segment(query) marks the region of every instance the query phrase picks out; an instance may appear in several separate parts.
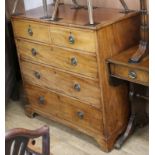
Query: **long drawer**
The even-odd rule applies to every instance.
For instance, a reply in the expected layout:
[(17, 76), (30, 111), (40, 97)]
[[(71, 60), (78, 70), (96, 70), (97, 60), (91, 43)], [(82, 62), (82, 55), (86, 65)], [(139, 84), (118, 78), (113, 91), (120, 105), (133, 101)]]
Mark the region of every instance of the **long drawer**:
[(24, 61), (23, 62), (22, 60), (20, 64), (23, 77), (24, 80), (30, 83), (33, 83), (39, 85), (39, 86), (48, 88), (67, 95), (78, 99), (86, 102), (89, 104), (98, 108), (100, 108), (100, 91), (98, 82), (91, 80), (75, 76), (50, 67), (45, 66)]
[(141, 84), (148, 86), (149, 84), (149, 74), (147, 70), (140, 69), (132, 67), (124, 66), (125, 65), (114, 64), (110, 64), (111, 74), (112, 76), (116, 77), (129, 81), (136, 83)]
[(29, 102), (30, 102), (31, 106), (35, 108), (35, 110), (43, 112), (71, 122), (74, 124), (75, 124), (80, 127), (92, 129), (97, 130), (102, 132), (103, 130), (102, 113), (98, 110), (94, 108), (93, 107), (83, 103), (76, 100), (74, 100), (62, 95), (54, 93), (53, 92), (46, 89), (44, 89), (31, 85), (27, 84), (26, 83), (25, 88)]
[(61, 48), (54, 46), (49, 46), (41, 45), (34, 43), (29, 42), (21, 40), (18, 39), (16, 42), (18, 47), (18, 51), (20, 54), (21, 58), (28, 59), (32, 61), (34, 61), (50, 65), (67, 70), (73, 72), (87, 76), (95, 78), (98, 78), (97, 65), (97, 63), (96, 56), (89, 55), (87, 54), (83, 54), (76, 52), (73, 50)]
[(52, 40), (55, 45), (67, 47), (71, 48), (85, 51), (90, 52), (95, 52), (96, 50), (96, 46), (95, 33), (93, 31), (87, 30), (78, 29), (74, 28), (64, 27), (60, 26), (52, 25), (50, 29), (51, 33)]
[(13, 20), (13, 25), (14, 33), (16, 37), (20, 37), (32, 40), (48, 43), (51, 43), (50, 30), (50, 26), (45, 24), (34, 22), (26, 20)]

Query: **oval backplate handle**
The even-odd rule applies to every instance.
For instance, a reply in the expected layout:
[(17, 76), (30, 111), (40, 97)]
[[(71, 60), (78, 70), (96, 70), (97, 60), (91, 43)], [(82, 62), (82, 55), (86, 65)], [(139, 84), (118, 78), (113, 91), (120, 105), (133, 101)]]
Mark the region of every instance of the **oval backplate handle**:
[(45, 99), (44, 96), (40, 96), (39, 98), (39, 102), (40, 104), (44, 104), (45, 103)]
[(77, 115), (80, 119), (83, 119), (84, 117), (84, 112), (80, 111), (79, 112), (78, 110)]
[(79, 63), (78, 62), (76, 57), (72, 57), (71, 60), (71, 65), (75, 66)]
[(136, 72), (133, 71), (129, 71), (128, 76), (130, 79), (136, 79), (137, 77), (137, 76)]
[(78, 91), (78, 93), (81, 89), (80, 83), (79, 85), (78, 83), (74, 85), (74, 90)]

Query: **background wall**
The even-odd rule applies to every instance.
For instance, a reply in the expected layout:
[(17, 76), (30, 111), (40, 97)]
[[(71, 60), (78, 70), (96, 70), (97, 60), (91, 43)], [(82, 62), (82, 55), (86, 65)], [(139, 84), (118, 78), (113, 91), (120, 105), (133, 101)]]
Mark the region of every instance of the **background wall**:
[[(93, 0), (93, 4), (96, 6), (102, 6), (112, 8), (122, 8), (122, 6), (120, 2), (118, 1), (120, 0)], [(140, 4), (139, 6), (140, 0), (125, 0), (125, 1), (129, 7), (129, 8), (134, 9), (139, 9)], [(86, 0), (76, 0), (79, 1), (80, 4), (86, 4)], [(71, 0), (64, 0), (65, 3), (71, 3)], [(147, 0), (147, 4), (149, 1), (150, 0)]]
[[(37, 7), (42, 6), (43, 2), (42, 4), (42, 0), (24, 0), (25, 8), (27, 10), (32, 9)], [(52, 3), (53, 0), (47, 0), (48, 4)]]
[[(118, 1), (120, 0), (93, 0), (93, 5), (96, 6), (102, 6), (110, 8), (122, 8), (122, 6), (120, 2)], [(25, 8), (27, 10), (37, 7), (42, 6), (42, 0), (24, 0)], [(140, 0), (125, 0), (125, 1), (129, 7), (131, 9), (135, 9), (135, 10), (139, 9), (140, 5), (138, 4), (140, 4)], [(78, 0), (76, 1), (80, 3), (78, 4), (82, 4), (86, 5), (86, 1), (88, 0)], [(72, 3), (72, 0), (60, 0), (63, 2), (68, 4)], [(53, 0), (47, 0), (48, 4), (52, 3)], [(149, 4), (149, 0), (147, 0), (147, 3)], [(149, 8), (149, 5), (148, 6), (147, 4), (148, 8)]]

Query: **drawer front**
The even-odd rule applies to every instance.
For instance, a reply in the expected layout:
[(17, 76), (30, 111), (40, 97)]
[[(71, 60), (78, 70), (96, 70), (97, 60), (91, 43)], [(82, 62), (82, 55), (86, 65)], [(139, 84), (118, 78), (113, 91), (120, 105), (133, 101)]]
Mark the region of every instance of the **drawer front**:
[(149, 81), (149, 73), (147, 71), (134, 69), (135, 68), (123, 67), (125, 66), (111, 64), (111, 67), (110, 65), (112, 75), (120, 77), (126, 80), (138, 83), (145, 85), (148, 85)]
[(102, 113), (98, 110), (88, 105), (83, 103), (76, 100), (74, 100), (62, 95), (56, 94), (46, 89), (44, 89), (34, 86), (26, 84), (25, 87), (28, 99), (32, 107), (37, 110), (45, 113), (46, 114), (52, 115), (58, 117), (58, 118), (66, 120), (78, 126), (83, 128), (87, 128), (97, 130), (102, 132), (103, 130), (102, 124), (103, 126), (102, 119)]
[(30, 21), (22, 20), (13, 20), (13, 25), (14, 33), (16, 37), (20, 37), (33, 40), (47, 43), (51, 43), (50, 30), (49, 26), (47, 25), (43, 25), (42, 23), (38, 23)]
[(73, 50), (68, 50), (52, 46), (53, 47), (41, 45), (33, 43), (27, 42), (20, 40), (18, 40), (17, 43), (18, 48), (18, 52), (20, 53), (21, 58), (23, 58), (38, 62), (50, 65), (67, 70), (73, 72), (87, 76), (95, 78), (98, 78), (97, 67), (97, 61), (95, 56), (93, 56), (85, 54), (78, 53)]
[(73, 97), (86, 102), (89, 104), (97, 107), (100, 108), (100, 91), (98, 82), (82, 78), (80, 78), (70, 74), (62, 72), (52, 68), (39, 65), (28, 62), (23, 61), (19, 64), (21, 64), (21, 67), (23, 75), (23, 79), (28, 82), (31, 83), (33, 83), (41, 86), (44, 87), (55, 90), (56, 91)]
[(52, 40), (55, 45), (57, 45), (67, 47), (84, 51), (90, 52), (94, 52), (96, 51), (95, 40), (95, 33), (93, 31), (85, 30), (74, 29), (68, 28), (57, 26), (51, 26), (51, 30), (50, 28)]

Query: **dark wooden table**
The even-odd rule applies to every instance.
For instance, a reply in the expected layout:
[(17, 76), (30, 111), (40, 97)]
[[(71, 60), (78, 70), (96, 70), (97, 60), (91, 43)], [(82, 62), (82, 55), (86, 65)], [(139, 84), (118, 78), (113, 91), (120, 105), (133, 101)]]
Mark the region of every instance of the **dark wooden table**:
[(112, 57), (107, 60), (107, 64), (109, 73), (109, 81), (113, 86), (118, 85), (125, 81), (129, 82), (129, 97), (131, 104), (131, 112), (129, 120), (128, 125), (125, 132), (119, 137), (115, 144), (115, 148), (120, 149), (123, 144), (125, 141), (134, 130), (136, 126), (140, 125), (143, 126), (148, 123), (148, 119), (147, 115), (144, 116), (146, 116), (144, 120), (143, 118), (143, 122), (138, 123), (138, 117), (135, 106), (136, 102), (134, 102), (135, 97), (136, 98), (141, 99), (148, 100), (148, 96), (149, 76), (149, 58), (150, 57), (146, 56), (138, 63), (132, 64), (134, 63), (129, 63), (129, 59), (134, 53), (138, 48), (138, 46), (135, 46), (131, 48), (125, 51), (124, 51), (117, 55)]

